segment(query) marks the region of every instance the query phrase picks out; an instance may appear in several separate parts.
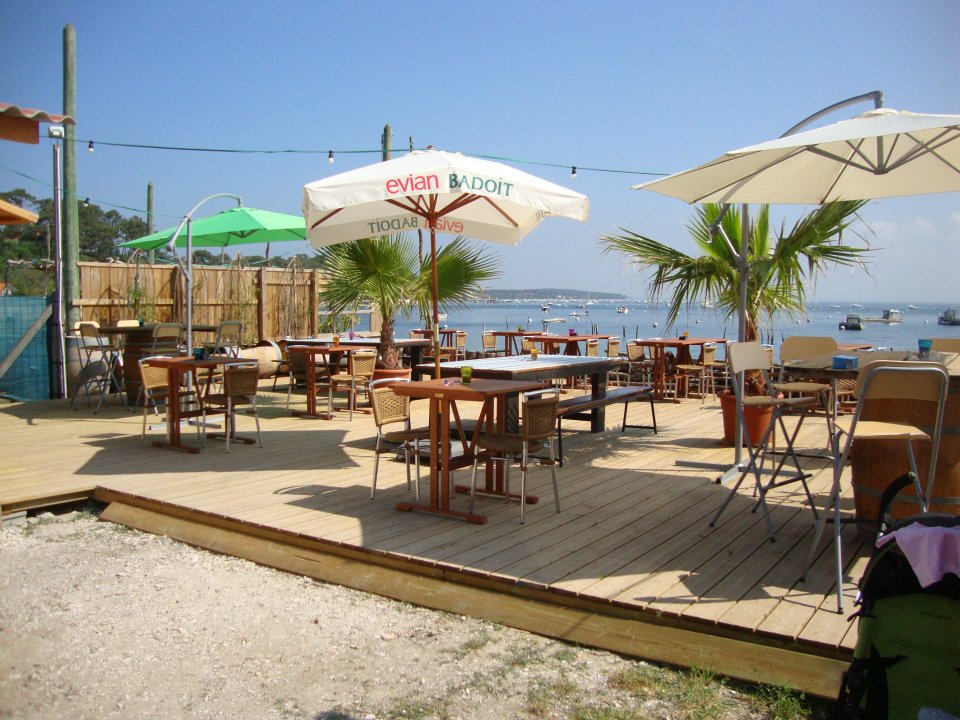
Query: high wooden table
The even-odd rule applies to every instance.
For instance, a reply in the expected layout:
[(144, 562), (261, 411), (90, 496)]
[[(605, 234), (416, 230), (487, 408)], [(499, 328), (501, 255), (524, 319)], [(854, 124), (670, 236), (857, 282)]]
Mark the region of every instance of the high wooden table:
[[(181, 420), (203, 415), (201, 410), (183, 410), (180, 403), (181, 387), (185, 375), (190, 374), (197, 375), (198, 371), (205, 370), (210, 374), (219, 367), (250, 364), (251, 360), (226, 356), (215, 356), (199, 360), (192, 357), (182, 356), (178, 357), (153, 357), (146, 363), (152, 367), (166, 368), (168, 379), (167, 404), (167, 441), (152, 441), (153, 447), (164, 447), (192, 453), (200, 452), (200, 447), (183, 445), (181, 441)], [(251, 438), (231, 437), (237, 441), (249, 444), (256, 442)]]
[(328, 419), (333, 419), (332, 406), (332, 399), (328, 404), (327, 412), (317, 412), (317, 392), (316, 358), (321, 355), (325, 358), (329, 376), (332, 371), (331, 362), (331, 354), (336, 353), (349, 352), (350, 348), (328, 345), (307, 345), (298, 344), (286, 346), (286, 353), (305, 354), (306, 411), (294, 410), (292, 414)]
[[(650, 349), (652, 358), (654, 362), (654, 375), (653, 380), (654, 394), (657, 399), (664, 400), (666, 392), (666, 367), (665, 356), (668, 349), (676, 349), (676, 364), (691, 364), (691, 349), (699, 346), (702, 357), (703, 346), (707, 344), (722, 344), (727, 342), (727, 338), (708, 338), (688, 337), (686, 338), (655, 338), (630, 340), (630, 344), (639, 345)], [(680, 402), (675, 397), (674, 402)]]
[[(471, 464), (476, 440), (483, 427), (489, 432), (495, 429), (502, 432), (507, 425), (503, 409), (506, 398), (516, 399), (520, 393), (540, 389), (540, 382), (482, 379), (475, 378), (468, 386), (458, 380), (438, 379), (396, 384), (391, 387), (399, 395), (430, 400), (430, 497), (428, 505), (406, 502), (397, 503), (396, 508), (402, 511), (418, 511), (460, 519), (479, 524), (486, 523), (486, 516), (450, 509), (450, 471)], [(482, 406), (473, 435), (468, 442), (456, 405), (457, 401), (481, 402)], [(451, 457), (450, 438), (451, 415), (455, 417), (460, 438), (464, 451), (460, 458)], [(507, 497), (503, 488), (491, 483), (489, 472), (485, 494)]]
[[(410, 367), (413, 368), (422, 363), (423, 353), (426, 348), (432, 347), (432, 340), (426, 339), (397, 338), (393, 341), (396, 347), (409, 353), (410, 359)], [(380, 343), (379, 338), (363, 337), (357, 337), (351, 339), (340, 335), (339, 345), (346, 348), (378, 348)], [(332, 334), (315, 338), (293, 339), (287, 339), (287, 345), (330, 345), (332, 341)]]
[(549, 334), (532, 334), (526, 333), (523, 337), (535, 343), (540, 343), (543, 347), (545, 352), (554, 347), (564, 346), (563, 355), (581, 355), (580, 344), (581, 342), (585, 343), (590, 340), (607, 340), (611, 338), (611, 335), (598, 334), (577, 334), (573, 335)]

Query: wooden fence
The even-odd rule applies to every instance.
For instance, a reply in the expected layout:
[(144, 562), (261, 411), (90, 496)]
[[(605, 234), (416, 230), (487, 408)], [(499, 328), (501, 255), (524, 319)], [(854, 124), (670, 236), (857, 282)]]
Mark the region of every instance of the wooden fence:
[[(316, 335), (318, 328), (319, 305), (318, 294), (323, 286), (323, 274), (318, 270), (193, 266), (192, 318), (195, 324), (217, 324), (224, 319), (240, 319), (244, 326), (244, 344), (254, 344), (259, 341)], [(102, 324), (113, 324), (122, 319), (142, 319), (146, 322), (183, 322), (185, 314), (185, 275), (178, 266), (162, 265), (80, 262), (80, 299), (73, 304), (80, 307), (82, 320), (94, 320)]]

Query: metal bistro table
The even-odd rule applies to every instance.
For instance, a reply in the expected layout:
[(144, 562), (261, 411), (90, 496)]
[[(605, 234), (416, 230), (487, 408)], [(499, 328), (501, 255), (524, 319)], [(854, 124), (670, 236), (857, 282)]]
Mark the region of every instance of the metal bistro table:
[[(458, 380), (436, 379), (432, 380), (395, 384), (392, 389), (399, 395), (430, 400), (430, 500), (428, 505), (405, 502), (397, 503), (396, 508), (402, 511), (420, 511), (460, 519), (479, 524), (486, 523), (486, 516), (451, 509), (450, 473), (452, 469), (472, 464), (473, 450), (481, 428), (503, 430), (505, 421), (503, 407), (511, 398), (515, 404), (520, 393), (538, 389), (540, 383), (504, 380), (475, 379), (469, 384), (463, 384)], [(456, 405), (457, 401), (471, 401), (483, 403), (472, 438), (468, 442)], [(450, 423), (451, 414), (455, 417), (460, 438), (464, 451), (462, 457), (454, 458), (451, 453)], [(488, 484), (487, 494), (507, 498), (503, 487)]]
[[(440, 363), (441, 377), (460, 378), (460, 368), (468, 366), (472, 368), (473, 378), (532, 381), (539, 382), (585, 376), (589, 376), (592, 396), (599, 397), (605, 393), (608, 373), (621, 363), (617, 358), (540, 354), (535, 361), (528, 355), (517, 355)], [(598, 433), (605, 429), (605, 407), (598, 407), (591, 410), (591, 432)], [(506, 406), (508, 429), (515, 430), (518, 425), (519, 405), (516, 398)], [(421, 372), (433, 372), (433, 365), (418, 367)]]

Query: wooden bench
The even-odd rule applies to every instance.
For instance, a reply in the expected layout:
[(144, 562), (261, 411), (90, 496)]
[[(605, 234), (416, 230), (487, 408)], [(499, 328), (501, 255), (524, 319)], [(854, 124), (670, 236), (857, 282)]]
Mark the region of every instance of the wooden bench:
[[(617, 403), (624, 403), (624, 412), (621, 433), (627, 428), (653, 429), (657, 433), (653, 390), (653, 386), (629, 386), (607, 389), (603, 395), (596, 396), (589, 394), (567, 398), (560, 401), (557, 412), (558, 464), (563, 467), (562, 428), (562, 420), (567, 419), (590, 421), (592, 417), (590, 411), (597, 408)], [(631, 401), (647, 399), (650, 404), (653, 425), (627, 425), (627, 418), (628, 405)]]

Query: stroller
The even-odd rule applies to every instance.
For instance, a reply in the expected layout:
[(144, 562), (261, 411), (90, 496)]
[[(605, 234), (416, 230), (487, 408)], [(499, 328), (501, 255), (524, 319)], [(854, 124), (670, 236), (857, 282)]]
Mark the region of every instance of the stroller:
[(881, 497), (876, 546), (859, 585), (855, 617), (859, 617), (858, 638), (852, 663), (844, 677), (834, 717), (845, 720), (894, 720), (924, 718), (943, 720), (960, 717), (960, 517), (930, 512), (893, 522), (887, 510), (899, 491), (915, 483), (911, 472), (890, 483)]

